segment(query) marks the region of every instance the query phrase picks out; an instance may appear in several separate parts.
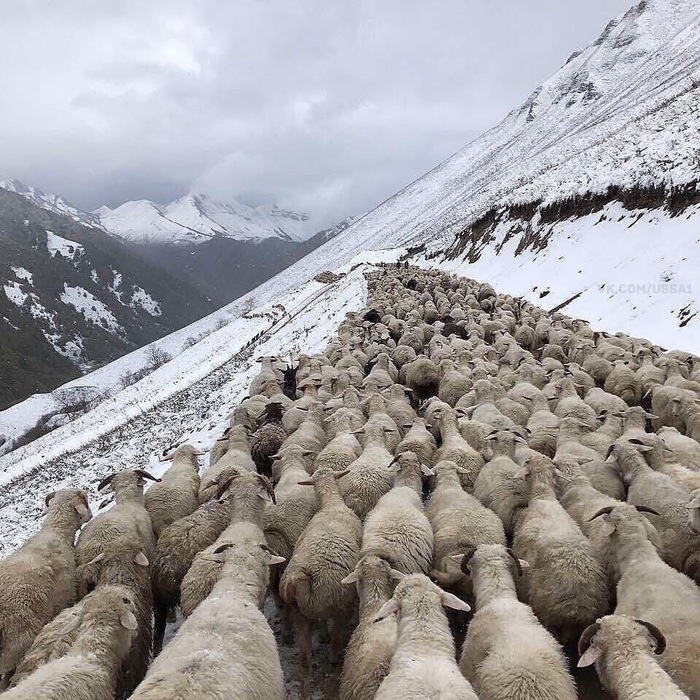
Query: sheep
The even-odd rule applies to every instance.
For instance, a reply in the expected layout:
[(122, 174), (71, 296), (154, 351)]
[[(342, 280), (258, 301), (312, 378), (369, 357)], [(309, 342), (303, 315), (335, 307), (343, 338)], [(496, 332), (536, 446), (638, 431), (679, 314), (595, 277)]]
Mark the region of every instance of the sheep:
[(661, 554), (665, 561), (678, 570), (700, 579), (700, 569), (698, 569), (698, 555), (700, 551), (700, 534), (693, 531), (688, 521), (687, 505), (690, 500), (690, 492), (676, 483), (669, 475), (653, 471), (640, 454), (651, 451), (652, 447), (641, 443), (629, 441), (622, 441), (615, 444), (608, 459), (616, 464), (628, 489), (627, 500), (631, 505), (644, 505), (652, 508), (660, 514), (655, 524), (661, 539)]
[(114, 492), (115, 506), (100, 514), (90, 521), (80, 534), (76, 546), (77, 563), (82, 566), (101, 553), (108, 551), (112, 543), (123, 538), (134, 539), (139, 542), (146, 559), (151, 560), (155, 547), (155, 539), (150, 516), (144, 505), (144, 487), (146, 478), (158, 483), (162, 481), (142, 470), (122, 470), (105, 478), (98, 484), (99, 491), (109, 486)]
[(277, 384), (277, 388), (281, 393), (281, 388), (279, 385), (279, 376), (274, 364), (280, 360), (275, 356), (264, 356), (257, 359), (256, 361), (262, 364), (259, 374), (253, 380), (249, 388), (249, 396), (252, 397), (263, 393), (266, 387), (271, 383)]
[(528, 561), (531, 567), (522, 579), (522, 589), (538, 619), (564, 642), (578, 639), (583, 629), (609, 610), (609, 591), (605, 573), (589, 541), (557, 500), (554, 488), (554, 466), (548, 458), (539, 455), (529, 459), (521, 473), (527, 480), (530, 488), (528, 508), (523, 511), (516, 525), (513, 549), (518, 557)]
[(92, 559), (79, 565), (76, 573), (78, 582), (78, 597), (83, 598), (94, 590), (110, 585), (122, 586), (130, 591), (130, 598), (133, 602), (138, 625), (135, 636), (127, 655), (123, 660), (121, 669), (117, 679), (116, 697), (125, 698), (130, 694), (146, 672), (150, 658), (152, 643), (152, 623), (153, 601), (148, 559), (144, 555), (141, 541), (131, 533), (125, 532), (112, 537), (102, 551)]
[(675, 428), (666, 426), (658, 429), (657, 434), (672, 451), (675, 457), (679, 463), (691, 469), (700, 470), (700, 444), (696, 441), (683, 435)]
[(586, 423), (592, 428), (597, 427), (596, 418), (597, 414), (591, 406), (578, 397), (576, 386), (573, 380), (568, 378), (562, 378), (555, 383), (554, 386), (558, 400), (554, 412), (559, 418), (572, 417), (576, 418)]
[(156, 539), (160, 536), (163, 529), (175, 521), (190, 514), (198, 508), (198, 494), (200, 483), (198, 471), (197, 456), (204, 453), (190, 445), (182, 445), (172, 455), (172, 465), (161, 477), (161, 482), (153, 485), (144, 495), (144, 505), (150, 516), (153, 529)]
[(522, 468), (514, 460), (515, 445), (516, 441), (523, 441), (520, 436), (510, 431), (497, 431), (488, 437), (494, 442), (492, 458), (484, 466), (475, 481), (473, 492), (475, 497), (485, 506), (497, 514), (501, 520), (506, 533), (512, 535), (518, 511), (527, 506), (526, 484), (516, 476)]
[(595, 664), (602, 684), (620, 700), (632, 700), (637, 697), (661, 700), (688, 700), (688, 696), (682, 691), (651, 655), (652, 648), (656, 655), (663, 654), (666, 647), (665, 637), (656, 626), (648, 622), (623, 615), (610, 615), (602, 618), (585, 630), (579, 641), (578, 651), (581, 657), (577, 666), (586, 667)]
[(439, 368), (441, 376), (438, 391), (438, 398), (453, 407), (462, 396), (470, 390), (472, 384), (471, 380), (459, 371), (456, 364), (452, 360), (445, 359), (440, 362)]
[(387, 400), (385, 410), (388, 416), (399, 426), (412, 423), (416, 416), (416, 412), (414, 411), (408, 398), (411, 394), (411, 391), (400, 385), (395, 384), (383, 392)]
[(317, 383), (309, 379), (299, 383), (299, 387), (303, 392), (302, 397), (294, 402), (292, 406), (285, 411), (282, 420), (282, 424), (287, 434), (290, 435), (297, 430), (300, 425), (306, 418), (306, 412), (310, 406), (319, 403)]
[(444, 406), (437, 409), (434, 413), (435, 417), (439, 420), (442, 443), (435, 456), (436, 461), (450, 460), (455, 462), (465, 473), (460, 475), (464, 487), (471, 489), (484, 465), (484, 458), (460, 435), (456, 411), (450, 407)]
[(377, 504), (366, 517), (362, 533), (361, 555), (374, 554), (388, 561), (392, 568), (404, 573), (429, 573), (433, 559), (433, 531), (424, 511), (421, 499), (422, 487), (421, 470), (431, 476), (431, 471), (421, 464), (417, 456), (411, 452), (405, 452), (394, 458), (396, 476), (393, 488), (380, 498)]
[(283, 414), (281, 403), (271, 402), (265, 408), (259, 420), (259, 426), (251, 437), (250, 448), (251, 455), (259, 473), (271, 478), (272, 468), (271, 455), (277, 453), (287, 437), (287, 433), (282, 423)]
[(331, 661), (337, 660), (343, 644), (347, 625), (355, 600), (355, 590), (343, 585), (342, 581), (354, 570), (358, 562), (362, 536), (362, 525), (356, 514), (343, 502), (338, 483), (343, 473), (324, 468), (315, 470), (312, 480), (305, 480), (300, 484), (313, 486), (320, 502), (320, 509), (313, 517), (296, 543), (292, 556), (280, 581), (280, 594), (285, 603), (296, 611), (296, 636), (301, 655), (302, 693), (305, 698), (309, 696), (309, 675), (311, 656), (311, 626), (313, 620), (331, 620)]
[(461, 568), (471, 574), (475, 592), (477, 610), (469, 626), (459, 662), (460, 670), (470, 682), (481, 700), (509, 700), (513, 698), (526, 698), (530, 700), (576, 700), (577, 696), (575, 686), (567, 668), (567, 662), (560, 644), (539, 622), (530, 607), (518, 600), (512, 572), (514, 567), (519, 576), (529, 565), (501, 544), (484, 544), (458, 557)]
[(526, 426), (528, 433), (528, 445), (533, 449), (552, 458), (556, 452), (558, 434), (560, 419), (550, 410), (548, 401), (545, 395), (541, 393), (530, 402), (531, 414)]
[[(299, 538), (319, 507), (318, 498), (313, 490), (299, 484), (309, 477), (306, 461), (308, 457), (301, 448), (294, 446), (287, 449), (284, 454), (279, 456), (280, 476), (275, 488), (275, 504), (269, 503), (263, 512), (263, 527), (267, 543), (273, 551), (288, 561)], [(277, 594), (279, 577), (283, 571), (282, 565), (273, 571), (272, 582), (273, 593)]]
[(185, 621), (176, 635), (154, 662), (145, 678), (132, 695), (130, 700), (169, 700), (176, 698), (183, 700), (284, 700), (285, 695), (281, 665), (274, 635), (261, 611), (261, 592), (266, 590), (269, 578), (269, 566), (279, 563), (280, 559), (252, 541), (238, 543), (212, 554), (221, 566), (221, 573), (211, 593)]
[(228, 448), (228, 437), (231, 427), (225, 429), (221, 437), (216, 440), (209, 453), (209, 462), (208, 466), (211, 467), (225, 454)]
[(582, 443), (586, 433), (590, 431), (591, 427), (588, 423), (573, 416), (566, 416), (560, 420), (560, 424), (557, 439), (557, 448), (553, 459), (557, 460), (566, 459), (573, 459), (581, 462), (588, 461), (593, 461), (601, 458), (601, 455), (594, 449)]
[(287, 365), (283, 372), (283, 394), (292, 400), (296, 400), (297, 396), (297, 380), (296, 375), (300, 367), (296, 367)]
[(396, 582), (402, 578), (400, 573), (392, 569), (388, 563), (379, 557), (369, 554), (360, 559), (354, 571), (342, 581), (343, 585), (355, 584), (359, 601), (359, 623), (352, 635), (345, 652), (340, 684), (340, 700), (373, 700), (380, 684), (388, 672), (397, 637), (397, 624), (394, 616), (378, 622), (373, 621), (376, 615), (384, 604), (392, 597)]
[(250, 451), (250, 431), (247, 426), (239, 425), (231, 428), (228, 437), (228, 447), (226, 452), (215, 464), (211, 466), (201, 475), (198, 499), (200, 505), (210, 500), (218, 490), (222, 475), (228, 474), (233, 470), (240, 472), (253, 472), (257, 470)]
[(437, 450), (435, 439), (426, 427), (426, 422), (424, 418), (415, 418), (410, 426), (406, 423), (403, 427), (406, 432), (405, 436), (398, 445), (394, 453), (395, 457), (405, 452), (412, 452), (417, 455), (421, 463), (430, 468), (434, 462), (434, 457)]
[(603, 386), (605, 391), (620, 397), (628, 406), (636, 406), (640, 404), (644, 393), (641, 379), (637, 376), (636, 372), (629, 367), (627, 362), (623, 360), (618, 360), (614, 362), (614, 368), (608, 375)]
[(455, 596), (442, 590), (422, 574), (411, 574), (399, 581), (392, 598), (384, 604), (374, 619), (381, 620), (398, 611), (398, 638), (388, 673), (379, 687), (374, 700), (398, 700), (409, 697), (413, 700), (479, 700), (470, 684), (461, 674), (455, 660), (455, 645), (443, 607), (466, 611), (470, 610), (468, 605)]
[(2, 695), (4, 699), (17, 700), (113, 700), (118, 670), (131, 645), (138, 624), (129, 590), (116, 586), (106, 586), (86, 597), (75, 609), (67, 610), (52, 624), (37, 637), (19, 671), (16, 685)]
[(306, 416), (295, 432), (289, 435), (282, 444), (279, 453), (291, 445), (297, 445), (317, 456), (327, 443), (327, 439), (325, 431), (325, 419), (324, 408), (322, 404), (314, 403), (304, 410)]
[(633, 506), (624, 503), (614, 507), (605, 507), (592, 516), (591, 520), (602, 517), (610, 533), (612, 550), (620, 576), (617, 586), (617, 603), (615, 614), (646, 620), (660, 629), (667, 641), (667, 648), (660, 658), (661, 666), (690, 698), (697, 699), (700, 695), (700, 637), (697, 631), (700, 624), (700, 590), (690, 578), (672, 568), (661, 559), (648, 534), (648, 526), (643, 515)]
[(484, 506), (474, 497), (462, 490), (459, 478), (459, 468), (454, 462), (444, 461), (438, 463), (434, 469), (436, 482), (427, 505), (426, 513), (434, 532), (434, 566), (430, 576), (442, 586), (450, 588), (459, 586), (465, 595), (471, 596), (471, 581), (463, 576), (458, 564), (454, 562), (453, 557), (480, 544), (505, 544), (506, 539), (503, 525), (498, 516)]
[(76, 597), (76, 559), (73, 546), (76, 531), (92, 517), (86, 493), (77, 489), (63, 489), (45, 496), (46, 515), (39, 532), (26, 541), (24, 545), (0, 563), (0, 681), (7, 681), (43, 626), (51, 620), (62, 610), (73, 603)]
[(221, 561), (212, 555), (220, 551), (223, 546), (250, 540), (258, 544), (266, 544), (263, 528), (263, 514), (265, 504), (270, 501), (275, 502), (273, 487), (266, 477), (257, 473), (234, 474), (221, 483), (219, 497), (228, 491), (231, 495), (230, 509), (231, 517), (230, 524), (226, 527), (213, 544), (196, 554), (191, 566), (183, 578), (181, 586), (180, 606), (184, 616), (189, 617), (195, 609), (210, 593), (219, 577), (221, 569)]
[(340, 480), (340, 489), (343, 499), (359, 518), (364, 518), (384, 494), (388, 492), (393, 484), (393, 476), (387, 468), (393, 458), (386, 446), (386, 435), (392, 430), (378, 425), (369, 425), (355, 432), (364, 435), (364, 448), (362, 454), (349, 466), (347, 474)]
[(180, 604), (180, 586), (196, 555), (216, 541), (219, 536), (230, 523), (230, 498), (220, 500), (214, 499), (203, 504), (191, 514), (174, 522), (163, 530), (157, 542), (151, 566), (151, 572), (155, 609), (153, 648), (154, 657), (158, 654), (162, 648), (167, 618), (171, 611)]
[[(440, 375), (438, 368), (430, 359), (423, 355), (419, 355), (415, 360), (405, 363), (399, 371), (399, 382), (412, 390), (417, 400), (422, 402), (437, 394), (439, 389)], [(422, 352), (422, 346), (414, 349), (418, 352)]]

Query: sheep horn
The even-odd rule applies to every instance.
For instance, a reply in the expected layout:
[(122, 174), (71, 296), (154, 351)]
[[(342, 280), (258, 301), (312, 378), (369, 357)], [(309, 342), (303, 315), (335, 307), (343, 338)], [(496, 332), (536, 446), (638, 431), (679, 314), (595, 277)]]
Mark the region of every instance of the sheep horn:
[(233, 547), (235, 543), (226, 543), (222, 545), (221, 545), (214, 550), (213, 553), (216, 554), (222, 553), (224, 551)]
[(656, 641), (655, 654), (660, 655), (664, 653), (666, 646), (666, 642), (665, 637), (661, 631), (653, 624), (640, 619), (635, 618), (635, 622), (645, 627), (650, 633)]
[(579, 656), (583, 655), (590, 645), (592, 639), (599, 630), (601, 625), (597, 622), (588, 626), (581, 635), (578, 642), (578, 652)]
[(108, 485), (110, 484), (115, 475), (114, 473), (106, 477), (101, 480), (98, 485), (98, 491), (100, 491)]
[(265, 476), (261, 474), (257, 473), (256, 475), (261, 484), (262, 484), (269, 495), (272, 503), (276, 506), (276, 500), (273, 486), (271, 481)]
[(476, 551), (476, 547), (471, 547), (473, 548), (468, 549), (462, 557), (459, 563), (461, 572), (467, 574), (469, 573), (468, 565), (470, 561), (474, 555)]
[(45, 507), (47, 507), (48, 509), (49, 504), (52, 499), (56, 494), (55, 490), (46, 495), (45, 500)]
[(159, 478), (155, 477), (149, 473), (143, 470), (139, 469), (135, 469), (134, 472), (135, 473), (143, 478), (151, 480), (155, 482), (160, 482), (163, 481)]
[(639, 512), (654, 514), (655, 515), (660, 516), (660, 513), (650, 507), (642, 505), (635, 505), (636, 510)]
[(588, 519), (588, 522), (591, 522), (602, 515), (609, 514), (614, 510), (614, 506), (608, 506), (603, 508), (602, 508), (598, 511), (592, 516)]
[(520, 578), (523, 574), (523, 569), (519, 559), (511, 548), (507, 548), (506, 551), (511, 558), (515, 564), (518, 575)]

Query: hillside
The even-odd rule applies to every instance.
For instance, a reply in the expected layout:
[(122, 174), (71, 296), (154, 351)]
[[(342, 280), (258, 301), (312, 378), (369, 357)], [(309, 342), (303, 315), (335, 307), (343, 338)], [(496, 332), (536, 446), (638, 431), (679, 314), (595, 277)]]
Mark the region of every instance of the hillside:
[(187, 283), (149, 263), (102, 230), (80, 222), (74, 217), (37, 206), (32, 200), (0, 188), (0, 356), (0, 408), (4, 408), (36, 392), (49, 391), (65, 382), (192, 322), (213, 309), (211, 301)]

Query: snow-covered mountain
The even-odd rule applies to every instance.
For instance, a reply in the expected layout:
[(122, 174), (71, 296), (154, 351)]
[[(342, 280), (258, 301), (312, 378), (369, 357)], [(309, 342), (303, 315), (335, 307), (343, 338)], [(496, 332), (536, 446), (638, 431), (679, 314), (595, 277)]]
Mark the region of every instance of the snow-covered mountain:
[(95, 211), (105, 229), (128, 240), (136, 242), (184, 244), (204, 242), (218, 236), (244, 241), (256, 242), (271, 237), (301, 242), (315, 233), (309, 225), (310, 215), (280, 209), (274, 205), (263, 205), (254, 208), (233, 200), (225, 202), (219, 201), (205, 194), (189, 194), (163, 206), (147, 200), (129, 201), (113, 209), (102, 207)]
[(58, 195), (46, 193), (39, 189), (25, 184), (16, 178), (10, 180), (0, 181), (0, 189), (20, 195), (42, 209), (69, 217), (75, 221), (90, 226), (99, 226), (99, 218), (96, 214), (84, 211), (67, 202), (64, 198)]

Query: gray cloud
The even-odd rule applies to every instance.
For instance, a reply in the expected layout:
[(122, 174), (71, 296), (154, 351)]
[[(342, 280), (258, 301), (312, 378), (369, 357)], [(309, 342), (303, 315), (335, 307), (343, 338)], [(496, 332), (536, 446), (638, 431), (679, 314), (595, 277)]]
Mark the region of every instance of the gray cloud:
[(309, 211), (321, 225), (372, 207), (492, 126), (562, 64), (571, 52), (593, 40), (612, 16), (627, 9), (631, 0), (590, 0), (586, 3), (563, 3), (559, 0), (435, 0), (355, 0), (349, 3), (314, 0), (160, 0), (99, 3), (88, 0), (6, 0), (0, 32), (0, 95), (0, 177), (17, 177), (89, 208), (143, 197), (165, 202), (192, 189), (256, 204), (267, 200)]

